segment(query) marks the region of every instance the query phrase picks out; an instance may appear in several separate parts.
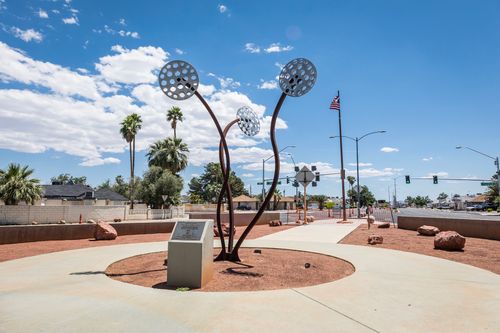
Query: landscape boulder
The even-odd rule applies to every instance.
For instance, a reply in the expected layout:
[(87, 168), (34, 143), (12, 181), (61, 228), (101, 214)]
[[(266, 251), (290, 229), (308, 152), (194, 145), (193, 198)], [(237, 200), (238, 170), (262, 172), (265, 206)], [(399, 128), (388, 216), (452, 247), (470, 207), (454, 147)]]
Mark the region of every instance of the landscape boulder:
[(66, 224), (66, 221), (65, 220), (61, 220), (57, 223), (60, 224)]
[(123, 220), (120, 218), (116, 218), (115, 217), (114, 222), (120, 222)]
[[(223, 225), (222, 223), (222, 227), (223, 235), (224, 237), (228, 237), (230, 232), (229, 226), (228, 225), (224, 223)], [(215, 223), (213, 227), (214, 237), (219, 237), (219, 234), (218, 229), (216, 224)], [(233, 233), (236, 234), (236, 229), (237, 228), (233, 227)]]
[(383, 242), (383, 237), (381, 235), (373, 234), (368, 237), (368, 244), (373, 245), (378, 244), (382, 244)]
[(310, 216), (306, 216), (306, 221), (309, 222), (314, 222), (314, 216), (308, 215)]
[(437, 249), (452, 251), (462, 250), (465, 246), (466, 238), (454, 231), (443, 231), (435, 235), (434, 242), (434, 248)]
[(274, 227), (281, 226), (282, 224), (283, 223), (279, 220), (273, 220), (269, 221), (269, 226)]
[(417, 230), (417, 231), (420, 235), (427, 236), (434, 236), (440, 232), (440, 230), (436, 227), (432, 226), (422, 225)]
[(92, 224), (96, 224), (96, 222), (94, 220), (90, 219), (86, 221), (87, 223)]
[(94, 236), (96, 240), (112, 240), (116, 239), (117, 235), (117, 231), (109, 224), (104, 222), (100, 222), (96, 224), (95, 229)]
[(31, 222), (32, 225), (38, 225), (38, 222), (34, 220), (34, 221)]
[(390, 228), (390, 223), (388, 222), (384, 222), (380, 224), (376, 227), (381, 228)]

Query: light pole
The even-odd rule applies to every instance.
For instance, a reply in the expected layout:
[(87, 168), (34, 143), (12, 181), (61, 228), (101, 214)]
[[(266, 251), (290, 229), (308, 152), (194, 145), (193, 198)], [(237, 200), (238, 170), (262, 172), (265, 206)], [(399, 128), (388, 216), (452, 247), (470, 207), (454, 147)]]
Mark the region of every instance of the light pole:
[[(274, 154), (266, 159), (263, 159), (262, 162), (262, 200), (264, 200), (265, 194), (265, 162), (270, 159), (274, 157)], [(290, 145), (286, 146), (279, 151), (278, 154), (288, 148), (294, 148), (297, 146), (293, 145)]]
[[(291, 153), (287, 153), (287, 154), (291, 159), (294, 165), (294, 172), (297, 167), (292, 154)], [(298, 187), (295, 187), (296, 191), (295, 189), (295, 200), (299, 199), (298, 198)]]
[(456, 149), (460, 149), (465, 148), (489, 158), (493, 160), (494, 160), (494, 164), (496, 165), (497, 171), (497, 188), (500, 196), (500, 172), (499, 157), (496, 157), (496, 158), (481, 152), (472, 148), (464, 146), (456, 146)]
[[(342, 136), (343, 138), (347, 138), (352, 140), (355, 141), (356, 145), (356, 158), (357, 178), (357, 215), (359, 219), (360, 217), (360, 196), (359, 165), (359, 151), (358, 147), (359, 145), (359, 141), (368, 136), (374, 134), (382, 133), (386, 133), (386, 130), (378, 130), (380, 131), (375, 131), (367, 133), (360, 137), (353, 138), (348, 136)], [(338, 138), (340, 136), (330, 136), (330, 139)]]

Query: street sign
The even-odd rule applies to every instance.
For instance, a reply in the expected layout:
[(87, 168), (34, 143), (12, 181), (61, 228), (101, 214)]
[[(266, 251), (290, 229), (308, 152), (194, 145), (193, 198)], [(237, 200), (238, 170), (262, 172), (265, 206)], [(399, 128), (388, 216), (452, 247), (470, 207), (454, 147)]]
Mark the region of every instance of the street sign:
[(262, 182), (258, 182), (257, 185), (263, 185), (263, 183)]
[(305, 165), (296, 175), (295, 178), (298, 182), (304, 186), (306, 186), (312, 182), (315, 178), (315, 174), (310, 171)]
[(496, 185), (496, 182), (481, 182), (481, 186), (492, 186)]
[[(272, 185), (272, 181), (266, 181), (266, 185)], [(279, 181), (278, 180), (277, 185), (281, 185), (281, 181)]]

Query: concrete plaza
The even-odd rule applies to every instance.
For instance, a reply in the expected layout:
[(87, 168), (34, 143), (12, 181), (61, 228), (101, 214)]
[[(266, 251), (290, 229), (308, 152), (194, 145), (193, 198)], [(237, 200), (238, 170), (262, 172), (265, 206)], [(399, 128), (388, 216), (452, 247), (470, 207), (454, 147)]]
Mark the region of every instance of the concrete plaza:
[(258, 292), (180, 292), (147, 288), (115, 281), (102, 274), (109, 264), (118, 260), (139, 254), (167, 250), (167, 242), (120, 245), (60, 252), (8, 261), (0, 264), (0, 332), (273, 332), (500, 332), (500, 276), (478, 268), (437, 258), (410, 253), (369, 247), (337, 244), (339, 240), (351, 231), (357, 223), (346, 225), (322, 221), (245, 242), (248, 247), (292, 249), (322, 253), (342, 258), (352, 263), (357, 271), (350, 276), (334, 282), (310, 287)]

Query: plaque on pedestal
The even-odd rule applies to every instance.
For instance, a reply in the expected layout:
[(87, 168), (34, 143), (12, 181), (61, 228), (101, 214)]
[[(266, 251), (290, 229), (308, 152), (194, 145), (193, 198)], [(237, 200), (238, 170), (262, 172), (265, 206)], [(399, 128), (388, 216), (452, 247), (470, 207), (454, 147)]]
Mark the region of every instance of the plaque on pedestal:
[(188, 221), (178, 221), (175, 226), (170, 240), (168, 244), (167, 279), (167, 285), (174, 287), (178, 287), (201, 288), (212, 279), (213, 271), (213, 220), (198, 220), (194, 221), (190, 220)]

